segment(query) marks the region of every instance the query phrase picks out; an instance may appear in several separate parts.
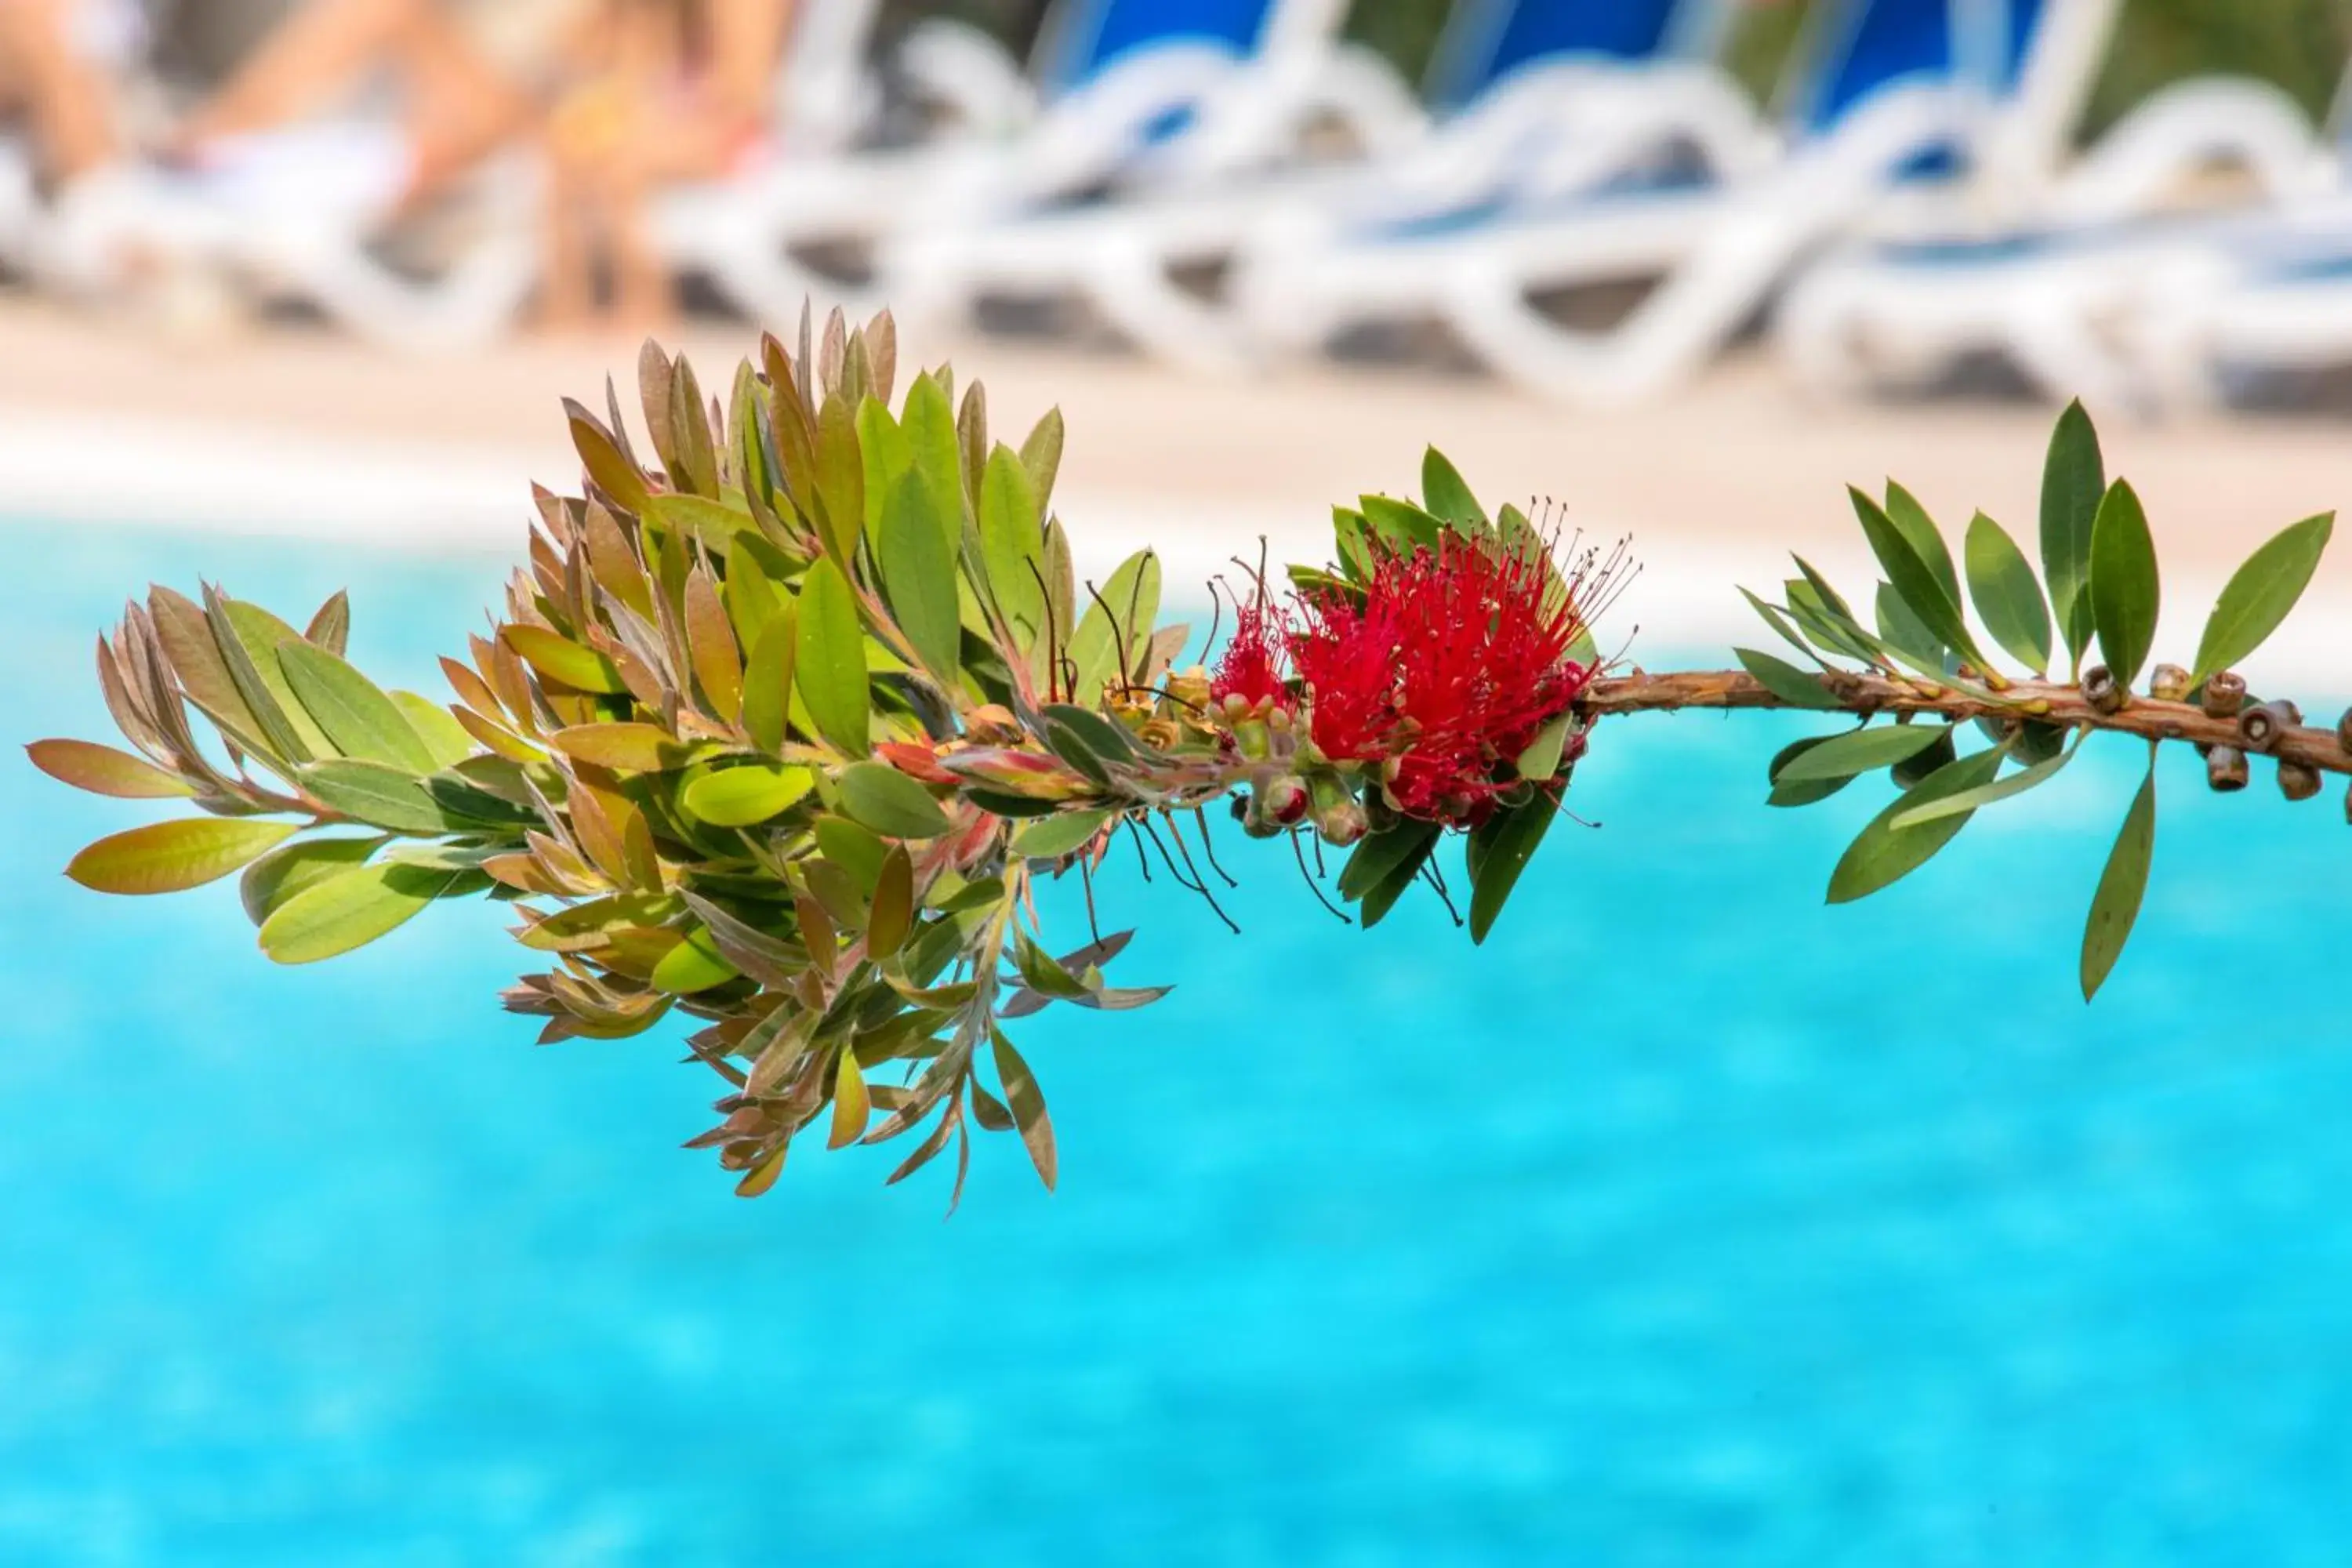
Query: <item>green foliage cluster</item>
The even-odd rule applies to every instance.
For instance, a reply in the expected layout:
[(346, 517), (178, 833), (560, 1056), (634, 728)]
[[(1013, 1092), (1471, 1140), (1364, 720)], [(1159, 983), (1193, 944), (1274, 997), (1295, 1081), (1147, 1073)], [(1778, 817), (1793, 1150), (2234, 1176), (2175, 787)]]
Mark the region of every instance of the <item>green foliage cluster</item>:
[[(1875, 585), (1868, 621), (1801, 556), (1778, 603), (1746, 595), (1759, 615), (1804, 662), (1750, 648), (1736, 650), (1747, 672), (1788, 706), (1848, 711), (1856, 705), (1841, 679), (1864, 673), (1933, 695), (1952, 694), (1978, 710), (1973, 722), (1902, 710), (1885, 726), (1866, 705), (1855, 728), (1790, 743), (1769, 764), (1772, 805), (1799, 807), (1830, 797), (1864, 774), (1886, 770), (1902, 793), (1864, 828), (1834, 868), (1828, 891), (1832, 903), (1865, 898), (1914, 871), (1952, 841), (1977, 810), (2022, 795), (2058, 774), (2104, 715), (2120, 715), (2144, 672), (2151, 675), (2148, 697), (2234, 719), (2243, 708), (2242, 687), (2231, 667), (2253, 653), (2282, 623), (2310, 583), (2333, 531), (2332, 512), (2302, 520), (2262, 545), (2231, 577), (2207, 620), (2193, 668), (2149, 665), (2162, 599), (2158, 562), (2143, 505), (2126, 480), (2108, 480), (2093, 423), (2077, 403), (2060, 416), (2047, 452), (2040, 507), (2041, 575), (2006, 529), (1979, 510), (1969, 524), (1958, 558), (1922, 504), (1892, 479), (1880, 498), (1853, 488), (1849, 500), (1885, 579)], [(2147, 737), (2150, 762), (2097, 888), (2085, 926), (2079, 975), (2086, 1000), (2106, 981), (2137, 918), (2155, 844), (2155, 759), (2165, 731), (2159, 725)], [(2063, 659), (2066, 681), (2088, 712), (2065, 713), (2045, 679)], [(2020, 677), (2004, 674), (1968, 620), (1970, 603), (1990, 647), (2022, 667)], [(2242, 783), (2242, 768), (2214, 774), (2218, 788)], [(2082, 661), (2094, 651), (2105, 662), (2085, 672)], [(1971, 729), (1986, 743), (1963, 751)], [(2300, 773), (2282, 775), (2299, 792)]]
[[(243, 870), (243, 901), (270, 957), (294, 964), (332, 957), (387, 933), (436, 900), (485, 893), (513, 903), (519, 941), (551, 963), (507, 994), (509, 1008), (546, 1018), (541, 1039), (635, 1036), (677, 1009), (705, 1022), (690, 1044), (730, 1087), (708, 1136), (750, 1194), (773, 1183), (793, 1135), (824, 1118), (829, 1145), (882, 1142), (931, 1124), (893, 1181), (982, 1128), (1017, 1130), (1048, 1185), (1056, 1165), (1044, 1097), (1003, 1024), (1055, 1003), (1117, 1011), (1158, 996), (1103, 980), (1128, 932), (1050, 955), (1034, 931), (1028, 882), (1097, 857), (1121, 810), (1182, 810), (1225, 793), (1214, 734), (1156, 690), (1189, 633), (1158, 626), (1159, 562), (1141, 552), (1082, 600), (1051, 498), (1063, 437), (1057, 411), (1013, 447), (991, 439), (984, 393), (941, 368), (918, 375), (894, 410), (895, 335), (887, 317), (850, 331), (836, 312), (819, 343), (804, 320), (797, 356), (771, 337), (721, 404), (708, 403), (690, 366), (649, 345), (639, 368), (653, 461), (640, 462), (609, 385), (607, 418), (566, 405), (587, 482), (577, 499), (541, 492), (530, 569), (514, 576), (502, 622), (443, 668), (459, 700), (450, 710), (379, 689), (341, 658), (348, 615), (340, 595), (303, 631), (208, 587), (201, 604), (159, 587), (100, 646), (100, 679), (136, 755), (75, 741), (37, 743), (34, 761), (68, 783), (117, 796), (183, 796), (210, 814), (129, 830), (85, 849), (69, 873), (107, 892), (169, 892)], [(216, 728), (224, 763), (196, 742), (191, 711)], [(905, 1085), (870, 1077), (891, 1062), (910, 1068)]]

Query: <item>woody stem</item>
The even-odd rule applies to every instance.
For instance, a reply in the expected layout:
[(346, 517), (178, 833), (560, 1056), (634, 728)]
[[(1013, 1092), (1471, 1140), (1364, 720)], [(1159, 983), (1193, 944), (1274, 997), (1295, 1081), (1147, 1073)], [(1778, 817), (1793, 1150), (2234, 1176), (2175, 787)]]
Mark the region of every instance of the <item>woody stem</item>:
[[(2133, 696), (2113, 713), (2093, 707), (2079, 686), (2042, 681), (2018, 682), (1994, 700), (1921, 679), (1832, 670), (1820, 679), (1839, 711), (1864, 718), (1881, 713), (1927, 713), (1956, 721), (1982, 718), (2000, 721), (2029, 719), (2066, 728), (2128, 734), (2153, 742), (2183, 742), (2204, 746), (2249, 747), (2235, 718), (2214, 717), (2190, 703)], [(1577, 704), (1588, 720), (1634, 712), (1704, 709), (1792, 709), (1797, 707), (1742, 670), (1653, 673), (1636, 670), (1594, 680)], [(2336, 731), (2306, 726), (2282, 727), (2262, 753), (2329, 773), (2352, 774), (2352, 756)]]

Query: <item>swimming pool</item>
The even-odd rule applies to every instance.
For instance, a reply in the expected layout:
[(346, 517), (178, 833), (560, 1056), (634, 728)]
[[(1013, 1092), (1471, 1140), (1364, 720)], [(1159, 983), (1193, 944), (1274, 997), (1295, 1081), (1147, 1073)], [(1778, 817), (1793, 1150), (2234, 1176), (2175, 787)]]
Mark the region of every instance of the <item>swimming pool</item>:
[[(1186, 898), (1114, 879), (1106, 896), (1144, 927), (1116, 978), (1181, 984), (1147, 1012), (1033, 1019), (1022, 1036), (1055, 1113), (1064, 1190), (1048, 1197), (1009, 1138), (983, 1144), (961, 1213), (942, 1226), (943, 1170), (887, 1193), (887, 1152), (803, 1158), (756, 1205), (677, 1142), (706, 1125), (711, 1081), (662, 1038), (538, 1049), (492, 995), (520, 964), (491, 910), (441, 910), (344, 962), (292, 972), (262, 962), (226, 887), (163, 900), (102, 900), (57, 875), (69, 850), (141, 810), (71, 795), (16, 763), (0, 772), (8, 1018), (0, 1062), (0, 1562), (784, 1562), (1328, 1564), (2340, 1563), (2352, 1461), (2352, 1068), (2342, 966), (2352, 925), (2352, 845), (2334, 805), (2204, 795), (2190, 758), (2172, 759), (2156, 881), (2136, 944), (2094, 1010), (2073, 989), (2080, 916), (2132, 783), (2132, 748), (2096, 749), (2051, 789), (1973, 824), (1959, 849), (1868, 907), (1822, 908), (1829, 866), (1874, 805), (1862, 791), (1796, 815), (1762, 805), (1761, 763), (1801, 722), (1687, 715), (1604, 729), (1571, 803), (1601, 829), (1557, 829), (1491, 943), (1477, 951), (1419, 900), (1367, 935), (1324, 917), (1282, 853), (1229, 839), (1240, 939)], [(17, 524), (0, 599), (6, 737), (105, 733), (87, 652), (128, 587), (205, 574), (289, 612), (353, 584), (357, 658), (433, 691), (430, 655), (477, 626), (503, 567)]]

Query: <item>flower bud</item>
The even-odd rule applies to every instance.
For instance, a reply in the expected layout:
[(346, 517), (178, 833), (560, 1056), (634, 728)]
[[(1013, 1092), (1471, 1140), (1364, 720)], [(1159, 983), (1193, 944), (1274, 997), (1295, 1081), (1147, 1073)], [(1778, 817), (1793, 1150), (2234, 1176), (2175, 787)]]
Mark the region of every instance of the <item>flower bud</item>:
[(2239, 714), (2239, 731), (2243, 746), (2250, 751), (2266, 752), (2273, 747), (2283, 731), (2299, 722), (2300, 711), (2293, 702), (2281, 700), (2260, 704)]
[(1366, 810), (1336, 775), (1318, 773), (1312, 776), (1309, 785), (1315, 827), (1325, 842), (1338, 847), (1346, 847), (1359, 841), (1369, 828)]
[(1353, 799), (1344, 797), (1317, 812), (1316, 828), (1325, 842), (1335, 847), (1348, 847), (1360, 840), (1368, 829), (1368, 818), (1364, 808)]
[(2163, 663), (2156, 666), (2150, 676), (2148, 694), (2156, 700), (2169, 701), (2184, 700), (2190, 690), (2190, 672), (2177, 664)]
[(2104, 715), (2110, 715), (2119, 711), (2128, 702), (2129, 694), (2106, 666), (2097, 665), (2084, 671), (2081, 682), (2081, 689), (2085, 700), (2095, 711)]
[(2301, 802), (2315, 797), (2322, 786), (2322, 779), (2317, 770), (2301, 763), (2283, 759), (2277, 765), (2277, 778), (2282, 794), (2290, 801)]
[(1285, 774), (1271, 778), (1259, 787), (1255, 796), (1262, 811), (1273, 821), (1284, 826), (1294, 826), (1306, 816), (1310, 803), (1307, 790), (1297, 778)]
[(2217, 793), (2232, 793), (2246, 788), (2250, 779), (2249, 765), (2244, 752), (2234, 746), (2215, 745), (2206, 754), (2209, 788)]
[(2208, 716), (2219, 719), (2235, 718), (2242, 710), (2246, 692), (2243, 678), (2232, 671), (2222, 671), (2210, 676), (2203, 686), (2202, 707)]

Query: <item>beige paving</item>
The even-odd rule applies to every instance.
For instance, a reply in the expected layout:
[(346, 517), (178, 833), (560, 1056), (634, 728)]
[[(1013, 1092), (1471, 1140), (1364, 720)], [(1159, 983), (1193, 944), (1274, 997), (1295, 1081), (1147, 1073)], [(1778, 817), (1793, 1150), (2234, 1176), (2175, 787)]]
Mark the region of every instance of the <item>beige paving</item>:
[[(1367, 489), (1410, 489), (1424, 442), (1446, 448), (1485, 494), (1557, 497), (1568, 520), (1601, 531), (1632, 530), (1652, 574), (1644, 617), (1654, 625), (1704, 590), (1711, 626), (1733, 581), (1775, 582), (1789, 547), (1861, 568), (1843, 484), (1897, 475), (1952, 527), (1981, 505), (2029, 541), (2050, 408), (1985, 401), (1895, 405), (1823, 404), (1798, 395), (1764, 354), (1748, 353), (1667, 404), (1607, 416), (1567, 411), (1474, 378), (1399, 369), (1279, 368), (1227, 382), (1185, 377), (1129, 357), (997, 340), (908, 342), (902, 358), (952, 359), (961, 378), (984, 378), (1000, 430), (1016, 431), (1055, 401), (1069, 421), (1063, 510), (1083, 542), (1097, 514), (1119, 540), (1142, 530), (1188, 565), (1216, 560), (1272, 531), (1278, 552), (1313, 551), (1330, 501)], [(22, 300), (0, 302), (0, 447), (29, 447), (0, 479), (58, 462), (47, 429), (175, 431), (198, 447), (242, 442), (293, 466), (334, 467), (339, 452), (372, 452), (383, 474), (425, 481), (438, 469), (511, 483), (571, 478), (556, 400), (567, 393), (597, 404), (605, 373), (634, 363), (633, 342), (519, 340), (459, 358), (388, 358), (311, 328), (272, 329), (202, 345), (177, 345)], [(2131, 476), (2147, 502), (2171, 572), (2200, 591), (2270, 530), (2352, 499), (2352, 430), (2329, 418), (2272, 416), (2137, 425), (2111, 414), (2101, 421), (2112, 470)], [(750, 346), (751, 331), (701, 323), (678, 340), (713, 382)], [(2326, 566), (2322, 594), (2352, 605), (2352, 549)], [(185, 505), (207, 518), (234, 513), (237, 498), (186, 496)], [(132, 510), (168, 512), (180, 498), (149, 485)], [(124, 476), (77, 470), (75, 482), (101, 498)]]

